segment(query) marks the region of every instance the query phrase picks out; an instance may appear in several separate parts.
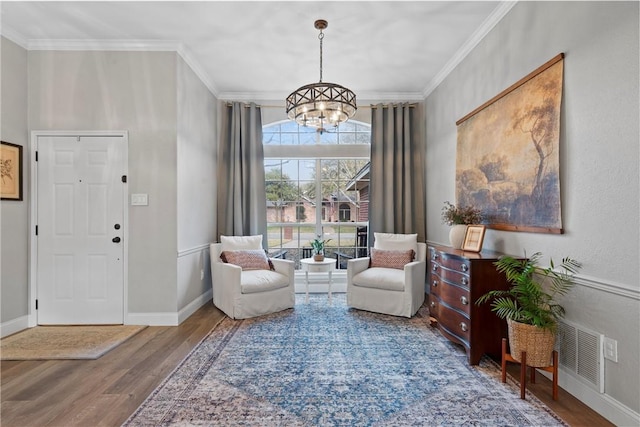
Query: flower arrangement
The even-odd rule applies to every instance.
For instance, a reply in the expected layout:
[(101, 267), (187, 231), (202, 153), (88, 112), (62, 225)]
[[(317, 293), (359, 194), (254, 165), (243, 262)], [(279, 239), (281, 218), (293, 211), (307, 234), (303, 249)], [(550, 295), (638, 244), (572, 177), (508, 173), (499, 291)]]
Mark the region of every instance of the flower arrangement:
[(480, 210), (471, 206), (457, 207), (448, 201), (445, 201), (445, 205), (442, 209), (442, 222), (448, 225), (465, 224), (465, 225), (472, 224), (479, 224), (482, 220), (482, 215)]

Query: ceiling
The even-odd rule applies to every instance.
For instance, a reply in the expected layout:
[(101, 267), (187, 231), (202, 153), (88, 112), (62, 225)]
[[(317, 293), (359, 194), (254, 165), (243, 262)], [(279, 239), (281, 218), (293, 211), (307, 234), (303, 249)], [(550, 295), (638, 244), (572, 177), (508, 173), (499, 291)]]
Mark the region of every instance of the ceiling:
[(465, 1), (364, 1), (342, 2), (284, 1), (235, 1), (173, 2), (169, 1), (65, 2), (2, 1), (1, 6), (1, 34), (29, 50), (55, 49), (76, 50), (175, 50), (186, 60), (214, 94), (222, 99), (252, 100), (283, 99), (297, 87), (319, 81), (319, 47), (318, 32), (313, 25), (315, 19), (325, 19), (330, 24), (324, 32), (323, 81), (337, 83), (352, 89), (360, 99), (391, 100), (422, 100), (511, 8), (513, 2)]

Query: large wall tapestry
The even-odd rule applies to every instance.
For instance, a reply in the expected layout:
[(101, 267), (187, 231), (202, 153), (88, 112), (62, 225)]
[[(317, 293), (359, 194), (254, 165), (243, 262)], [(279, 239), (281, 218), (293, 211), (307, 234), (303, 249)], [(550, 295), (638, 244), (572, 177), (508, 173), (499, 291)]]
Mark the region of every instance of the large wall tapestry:
[(550, 233), (562, 233), (559, 173), (559, 144), (564, 54), (560, 54), (457, 122), (456, 198), (459, 206), (472, 205), (481, 209), (488, 227), (496, 229)]

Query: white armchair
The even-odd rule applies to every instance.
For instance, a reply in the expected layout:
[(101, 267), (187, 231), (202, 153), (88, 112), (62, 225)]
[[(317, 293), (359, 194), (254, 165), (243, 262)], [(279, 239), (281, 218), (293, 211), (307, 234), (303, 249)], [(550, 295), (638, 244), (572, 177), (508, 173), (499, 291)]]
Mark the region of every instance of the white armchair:
[[(262, 315), (283, 310), (294, 307), (295, 302), (294, 287), (294, 262), (289, 260), (264, 258), (267, 263), (267, 268), (258, 268), (254, 265), (246, 265), (242, 268), (243, 261), (239, 265), (232, 263), (253, 251), (262, 250), (262, 236), (227, 237), (221, 236), (222, 243), (215, 243), (210, 245), (210, 250), (212, 277), (213, 304), (233, 319), (243, 319)], [(228, 262), (224, 262), (220, 257), (224, 251)]]
[[(347, 266), (347, 302), (348, 306), (359, 309), (398, 316), (412, 317), (424, 302), (425, 296), (426, 253), (427, 249), (426, 244), (416, 242), (417, 235), (408, 235), (381, 233), (374, 233), (375, 239), (374, 246), (370, 257), (349, 260)], [(406, 254), (414, 250), (415, 258), (414, 261)]]

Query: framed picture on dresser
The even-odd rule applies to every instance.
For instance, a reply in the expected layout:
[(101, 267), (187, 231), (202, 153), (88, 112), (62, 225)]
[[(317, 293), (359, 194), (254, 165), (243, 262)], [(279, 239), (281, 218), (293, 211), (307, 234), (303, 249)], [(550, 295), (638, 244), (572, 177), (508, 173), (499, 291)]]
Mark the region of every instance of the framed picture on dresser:
[(468, 225), (467, 228), (462, 248), (463, 251), (480, 252), (482, 248), (483, 241), (485, 232), (485, 225)]

